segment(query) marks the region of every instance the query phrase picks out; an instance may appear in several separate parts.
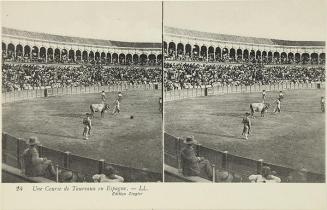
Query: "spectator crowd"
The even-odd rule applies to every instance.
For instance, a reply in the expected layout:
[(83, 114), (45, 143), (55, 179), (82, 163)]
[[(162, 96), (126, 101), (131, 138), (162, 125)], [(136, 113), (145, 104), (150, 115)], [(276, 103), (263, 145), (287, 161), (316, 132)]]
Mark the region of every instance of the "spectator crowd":
[(265, 66), (261, 64), (224, 65), (214, 64), (175, 62), (177, 63), (165, 63), (164, 67), (165, 81), (165, 89), (170, 90), (178, 87), (185, 88), (189, 85), (194, 86), (192, 87), (207, 85), (215, 86), (220, 85), (248, 85), (259, 84), (263, 85), (280, 83), (282, 82), (305, 83), (321, 81), (325, 81), (325, 72), (324, 67), (312, 66)]
[(161, 68), (159, 67), (115, 66), (89, 65), (74, 66), (70, 65), (49, 65), (27, 64), (17, 64), (19, 63), (11, 64), (7, 63), (2, 65), (2, 91), (8, 91), (29, 89), (48, 86), (53, 87), (80, 86), (103, 85), (107, 85), (118, 84), (122, 82), (126, 82), (130, 84), (145, 84), (159, 82), (161, 81)]

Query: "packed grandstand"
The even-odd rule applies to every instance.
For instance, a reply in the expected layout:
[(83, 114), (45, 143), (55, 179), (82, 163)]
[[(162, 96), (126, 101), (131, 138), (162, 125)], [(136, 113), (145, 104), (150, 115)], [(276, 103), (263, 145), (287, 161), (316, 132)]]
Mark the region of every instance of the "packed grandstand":
[(164, 66), (166, 79), (164, 87), (168, 90), (193, 86), (214, 85), (239, 85), (266, 84), (279, 83), (284, 81), (297, 83), (325, 81), (325, 42), (321, 41), (292, 41), (272, 39), (245, 37), (230, 35), (210, 33), (169, 27), (165, 27), (165, 40), (163, 43), (165, 62)]
[(118, 84), (116, 83), (125, 82), (133, 84), (147, 84), (161, 81), (161, 70), (160, 66), (162, 62), (161, 43), (143, 43), (125, 42), (64, 36), (25, 31), (2, 27), (2, 91), (8, 91), (30, 89), (44, 87), (55, 87), (101, 85)]

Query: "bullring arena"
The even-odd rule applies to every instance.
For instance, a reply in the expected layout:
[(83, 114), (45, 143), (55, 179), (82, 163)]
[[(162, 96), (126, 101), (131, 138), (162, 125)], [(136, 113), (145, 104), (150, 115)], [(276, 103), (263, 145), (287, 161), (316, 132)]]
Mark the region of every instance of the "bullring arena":
[[(183, 169), (180, 153), (184, 146), (183, 142), (187, 136), (193, 136), (200, 144), (195, 147), (196, 154), (209, 160), (214, 169), (240, 175), (243, 182), (249, 182), (248, 177), (252, 174), (260, 174), (263, 166), (270, 166), (276, 176), (280, 177), (283, 182), (324, 182), (325, 172), (325, 115), (321, 109), (321, 97), (325, 97), (325, 43), (316, 41), (290, 41), (237, 36), (196, 31), (169, 27), (165, 27), (164, 54), (165, 59), (164, 70), (166, 79), (164, 87), (165, 111), (165, 181), (185, 181), (198, 182), (209, 181), (200, 177), (186, 177), (180, 173)], [(251, 134), (247, 140), (241, 135), (243, 127), (242, 120), (246, 111), (250, 112), (249, 104), (262, 101), (262, 90), (266, 90), (266, 97), (265, 102), (271, 105), (264, 117), (260, 117), (260, 113), (255, 113), (255, 118), (251, 119), (252, 125)], [(285, 96), (281, 103), (281, 113), (274, 113), (275, 103), (281, 90)], [(220, 180), (209, 180), (215, 182)]]
[[(2, 28), (2, 62), (2, 111), (3, 121), (2, 125), (3, 165), (3, 182), (41, 181), (19, 176), (19, 170), (21, 166), (21, 156), (26, 146), (25, 141), (31, 136), (36, 136), (40, 141), (39, 152), (41, 157), (46, 157), (54, 162), (58, 170), (64, 170), (71, 171), (79, 177), (78, 181), (91, 181), (92, 175), (103, 172), (105, 166), (113, 166), (124, 179), (128, 182), (162, 181), (162, 142), (162, 115), (159, 109), (159, 97), (161, 97), (161, 67), (162, 57), (160, 43), (139, 43), (89, 39), (77, 37), (71, 37)], [(82, 121), (86, 113), (90, 113), (90, 105), (101, 103), (101, 91), (106, 93), (105, 101), (110, 107), (101, 119), (99, 111), (92, 119), (92, 131), (88, 140), (84, 140), (82, 135), (83, 129)], [(114, 103), (119, 92), (121, 92), (120, 113), (113, 115)]]

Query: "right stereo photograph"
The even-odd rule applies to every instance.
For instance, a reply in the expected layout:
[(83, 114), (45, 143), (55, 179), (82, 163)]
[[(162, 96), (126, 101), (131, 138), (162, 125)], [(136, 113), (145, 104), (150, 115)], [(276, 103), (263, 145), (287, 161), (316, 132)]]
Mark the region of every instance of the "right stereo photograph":
[(164, 98), (164, 182), (262, 183), (325, 183), (325, 61), (326, 15), (324, 11), (324, 1), (317, 1), (313, 5), (309, 1), (223, 2), (163, 2), (163, 8)]

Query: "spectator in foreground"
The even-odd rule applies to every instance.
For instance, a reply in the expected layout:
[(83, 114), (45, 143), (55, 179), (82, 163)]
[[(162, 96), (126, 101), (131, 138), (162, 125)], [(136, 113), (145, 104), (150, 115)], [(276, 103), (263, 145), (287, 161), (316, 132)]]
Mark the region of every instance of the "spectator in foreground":
[(182, 149), (181, 154), (181, 158), (182, 172), (184, 176), (200, 176), (211, 180), (213, 175), (212, 168), (210, 162), (206, 159), (205, 158), (196, 156), (193, 146), (199, 143), (192, 137), (187, 137), (183, 144), (187, 145)]
[(266, 166), (265, 165), (262, 169), (262, 176), (261, 174), (255, 175), (251, 175), (249, 176), (249, 180), (253, 183), (280, 183), (281, 181), (282, 180), (278, 177), (272, 174), (270, 167)]
[(217, 170), (215, 172), (215, 182), (216, 182), (220, 183), (218, 182), (224, 183), (222, 182), (229, 183), (238, 182), (242, 182), (242, 178), (239, 174), (228, 172), (230, 171), (221, 170), (223, 171)]
[(69, 183), (78, 182), (78, 178), (76, 174), (75, 174), (71, 171), (63, 171), (60, 173), (59, 180), (60, 182), (65, 183)]
[(36, 147), (39, 143), (39, 142), (36, 137), (30, 137), (27, 143), (30, 146), (23, 152), (22, 159), (22, 172), (27, 176), (33, 177), (40, 176), (51, 177), (55, 177), (56, 175), (56, 171), (53, 165), (51, 160), (47, 160), (47, 158), (41, 158), (39, 157), (39, 153)]
[(106, 166), (104, 170), (104, 174), (97, 174), (93, 175), (92, 180), (93, 178), (94, 182), (124, 182), (124, 178), (116, 174), (117, 173), (115, 169), (111, 166)]

